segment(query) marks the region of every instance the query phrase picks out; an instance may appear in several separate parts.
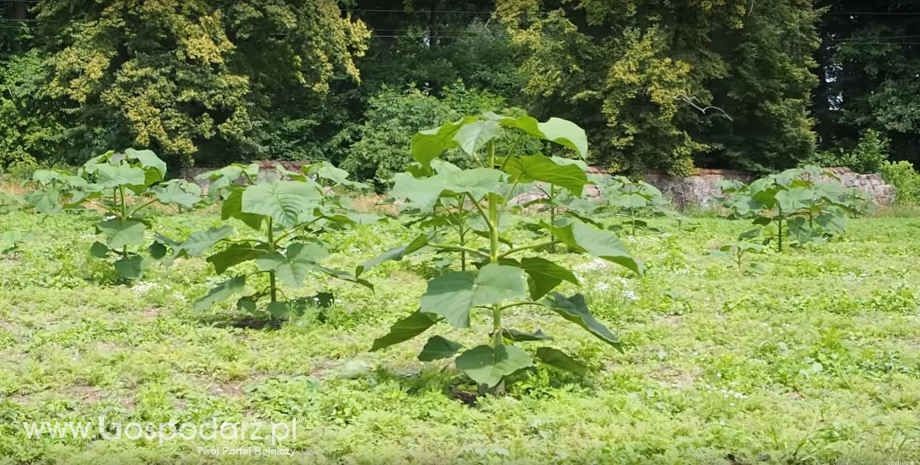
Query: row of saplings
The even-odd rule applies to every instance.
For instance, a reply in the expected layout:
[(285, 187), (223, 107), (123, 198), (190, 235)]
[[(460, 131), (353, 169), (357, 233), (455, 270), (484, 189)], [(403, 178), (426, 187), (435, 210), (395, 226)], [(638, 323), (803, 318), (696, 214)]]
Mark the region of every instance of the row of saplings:
[[(150, 151), (111, 152), (90, 160), (75, 173), (59, 170), (40, 170), (33, 175), (35, 189), (24, 196), (24, 204), (43, 214), (87, 208), (104, 212), (96, 227), (103, 239), (93, 244), (89, 252), (95, 257), (114, 260), (115, 271), (124, 279), (139, 279), (154, 262), (170, 263), (177, 258), (204, 255), (216, 273), (230, 276), (193, 304), (198, 310), (235, 297), (238, 310), (280, 320), (303, 312), (330, 294), (295, 299), (284, 294), (284, 286), (299, 289), (313, 272), (371, 287), (364, 274), (372, 267), (426, 249), (455, 255), (454, 268), (431, 279), (416, 311), (396, 322), (387, 334), (373, 342), (373, 352), (414, 338), (441, 322), (469, 329), (472, 311), (491, 313), (492, 328), (488, 343), (463, 350), (462, 345), (438, 335), (430, 337), (418, 357), (423, 362), (454, 357), (457, 368), (483, 387), (496, 388), (510, 374), (534, 364), (531, 353), (511, 344), (530, 341), (542, 345), (533, 352), (541, 362), (583, 375), (587, 366), (559, 350), (545, 345), (553, 339), (540, 331), (529, 333), (505, 326), (502, 315), (510, 308), (540, 306), (554, 312), (619, 350), (617, 337), (593, 317), (582, 294), (566, 295), (553, 291), (564, 282), (580, 285), (574, 273), (540, 253), (557, 245), (618, 264), (639, 275), (644, 268), (625, 248), (613, 231), (649, 228), (645, 215), (674, 215), (657, 189), (641, 181), (588, 175), (584, 160), (588, 147), (585, 132), (573, 123), (555, 118), (543, 123), (527, 116), (514, 118), (487, 113), (416, 134), (410, 152), (416, 163), (393, 179), (392, 197), (400, 203), (400, 215), (425, 233), (347, 272), (322, 266), (327, 250), (317, 233), (379, 221), (376, 215), (355, 212), (343, 192), (367, 187), (348, 179), (348, 173), (326, 163), (310, 165), (295, 173), (280, 167), (261, 173), (258, 165), (232, 165), (200, 176), (210, 184), (206, 196), (197, 184), (181, 180), (166, 180), (166, 164)], [(842, 232), (847, 214), (855, 209), (851, 192), (814, 182), (821, 173), (814, 169), (784, 172), (746, 186), (726, 186), (726, 205), (738, 216), (751, 216), (758, 225), (776, 224), (778, 244), (787, 233), (800, 242), (819, 241), (824, 235)], [(197, 232), (180, 241), (150, 233), (150, 207), (157, 203), (192, 210), (211, 202), (219, 202), (222, 220), (237, 219), (248, 228), (238, 235), (230, 225)], [(574, 154), (576, 158), (517, 153), (524, 137), (540, 140), (549, 153)], [(518, 216), (531, 235), (527, 243), (514, 243), (509, 233), (511, 216)], [(447, 152), (466, 154), (470, 162), (463, 168), (439, 159)], [(606, 229), (597, 219), (614, 214), (626, 220)], [(585, 193), (588, 184), (601, 184), (601, 199), (587, 199)], [(520, 213), (535, 206), (549, 210), (549, 214), (520, 218)], [(521, 194), (536, 191), (544, 193), (528, 203), (517, 202)]]

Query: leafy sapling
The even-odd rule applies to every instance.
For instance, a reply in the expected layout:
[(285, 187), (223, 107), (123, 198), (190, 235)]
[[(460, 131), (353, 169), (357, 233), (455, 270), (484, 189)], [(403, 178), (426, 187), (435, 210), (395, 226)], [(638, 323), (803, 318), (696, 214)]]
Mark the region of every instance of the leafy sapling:
[[(396, 260), (425, 248), (468, 257), (473, 267), (462, 261), (459, 271), (451, 271), (429, 280), (418, 310), (394, 324), (389, 333), (375, 341), (372, 352), (412, 339), (441, 322), (460, 328), (470, 328), (474, 320), (484, 317), (491, 320), (489, 343), (466, 349), (460, 344), (440, 336), (431, 336), (418, 358), (429, 361), (455, 357), (456, 367), (480, 385), (500, 392), (506, 377), (534, 364), (531, 354), (511, 343), (545, 342), (551, 339), (541, 332), (529, 333), (509, 328), (504, 317), (508, 312), (537, 307), (547, 309), (580, 326), (603, 341), (619, 349), (620, 343), (615, 335), (592, 316), (585, 299), (581, 294), (567, 296), (553, 291), (564, 281), (578, 286), (579, 281), (571, 270), (533, 253), (557, 242), (579, 252), (592, 254), (641, 274), (642, 266), (612, 233), (597, 229), (575, 218), (549, 223), (541, 220), (538, 228), (549, 236), (521, 244), (512, 242), (507, 234), (511, 218), (517, 209), (509, 203), (520, 192), (532, 190), (532, 183), (543, 183), (581, 198), (588, 180), (584, 169), (576, 164), (563, 163), (541, 154), (497, 153), (495, 141), (503, 131), (511, 131), (565, 147), (582, 159), (587, 154), (587, 140), (583, 130), (571, 122), (554, 118), (544, 123), (527, 116), (515, 118), (486, 113), (419, 133), (412, 139), (411, 154), (418, 164), (411, 172), (396, 175), (392, 195), (435, 220), (440, 218), (444, 222), (460, 208), (485, 227), (486, 246), (457, 245), (440, 229), (431, 226), (429, 233), (420, 235), (407, 245), (393, 249), (359, 266), (356, 277), (385, 260)], [(584, 374), (586, 365), (550, 346), (535, 350), (536, 357), (546, 364)], [(459, 148), (474, 160), (477, 166), (469, 169), (437, 169), (437, 159), (443, 152)], [(439, 208), (447, 200), (455, 209)]]
[[(268, 173), (261, 171), (258, 165), (233, 165), (204, 174), (200, 178), (210, 180), (209, 195), (222, 201), (221, 213), (223, 220), (237, 219), (249, 228), (241, 237), (234, 236), (234, 228), (229, 225), (195, 233), (181, 243), (160, 236), (163, 253), (169, 261), (181, 256), (196, 256), (208, 253), (207, 259), (218, 275), (234, 270), (233, 276), (212, 289), (194, 304), (194, 309), (203, 310), (239, 294), (246, 294), (235, 303), (238, 309), (257, 316), (280, 320), (305, 313), (307, 308), (332, 302), (333, 294), (321, 293), (311, 297), (297, 297), (285, 293), (283, 285), (293, 289), (301, 289), (312, 271), (360, 284), (372, 289), (371, 284), (348, 273), (323, 266), (320, 262), (328, 255), (327, 246), (316, 237), (322, 231), (377, 221), (377, 216), (355, 213), (346, 198), (336, 192), (340, 187), (363, 188), (367, 186), (347, 180), (347, 172), (324, 163), (304, 167), (301, 172), (293, 172), (280, 167)], [(255, 288), (254, 292), (246, 293), (247, 284)], [(254, 263), (255, 267), (242, 267), (248, 263)]]
[(710, 255), (731, 260), (732, 264), (741, 272), (748, 272), (761, 273), (765, 271), (764, 267), (760, 264), (747, 261), (751, 254), (762, 254), (765, 246), (747, 241), (760, 235), (761, 229), (755, 229), (746, 232), (740, 235), (736, 242), (724, 245), (718, 249), (710, 252)]
[[(32, 182), (40, 188), (27, 194), (26, 199), (36, 211), (49, 214), (65, 210), (87, 210), (104, 212), (103, 217), (96, 225), (97, 232), (104, 236), (104, 241), (95, 242), (90, 249), (91, 256), (104, 259), (114, 257), (115, 271), (124, 279), (140, 279), (153, 262), (146, 254), (147, 233), (151, 226), (149, 219), (152, 206), (157, 203), (164, 205), (176, 203), (192, 208), (202, 200), (195, 194), (201, 190), (185, 181), (176, 180), (163, 184), (167, 171), (167, 165), (151, 151), (129, 149), (122, 153), (111, 151), (90, 160), (74, 173), (63, 170), (38, 170), (33, 175)], [(185, 193), (180, 199), (178, 192)]]
[(720, 185), (726, 197), (722, 204), (731, 210), (730, 217), (751, 219), (754, 225), (773, 228), (774, 233), (764, 243), (775, 241), (777, 250), (782, 252), (785, 238), (793, 238), (798, 244), (813, 243), (824, 243), (828, 237), (845, 233), (848, 215), (858, 213), (862, 204), (853, 188), (844, 188), (837, 183), (817, 182), (821, 175), (836, 180), (834, 173), (812, 166), (792, 169), (757, 180), (749, 185), (734, 183)]

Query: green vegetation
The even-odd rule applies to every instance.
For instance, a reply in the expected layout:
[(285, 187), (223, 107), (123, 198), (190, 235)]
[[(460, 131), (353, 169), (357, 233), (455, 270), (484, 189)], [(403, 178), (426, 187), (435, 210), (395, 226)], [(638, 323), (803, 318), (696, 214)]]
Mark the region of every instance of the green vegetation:
[[(731, 218), (752, 218), (755, 226), (776, 228), (764, 244), (774, 241), (779, 252), (783, 251), (784, 238), (791, 237), (800, 245), (811, 243), (824, 243), (828, 238), (845, 232), (848, 215), (860, 213), (867, 201), (862, 193), (854, 189), (842, 188), (834, 174), (812, 165), (801, 169), (792, 169), (757, 180), (748, 185), (733, 181), (723, 182), (722, 191), (729, 196), (722, 203), (731, 210)], [(829, 182), (820, 182), (821, 175), (827, 177)]]
[[(0, 351), (7, 362), (0, 367), (0, 462), (98, 464), (104, 456), (117, 463), (209, 462), (194, 447), (267, 445), (266, 441), (117, 441), (26, 439), (21, 421), (95, 421), (102, 410), (111, 406), (110, 421), (191, 422), (301, 419), (297, 440), (283, 443), (299, 449), (297, 459), (328, 463), (480, 463), (484, 461), (637, 463), (642, 462), (721, 463), (731, 454), (740, 463), (868, 463), (920, 459), (915, 410), (920, 397), (920, 327), (916, 321), (920, 291), (917, 219), (869, 218), (852, 220), (845, 234), (820, 247), (810, 245), (757, 256), (765, 271), (757, 275), (741, 274), (707, 252), (750, 228), (747, 222), (700, 218), (694, 232), (625, 236), (622, 243), (647, 267), (643, 277), (576, 253), (539, 254), (574, 271), (596, 319), (610, 327), (624, 351), (594, 341), (583, 329), (545, 311), (510, 309), (501, 317), (504, 327), (554, 336), (553, 345), (591, 368), (584, 377), (540, 365), (515, 374), (503, 397), (475, 396), (476, 386), (446, 361), (418, 362), (424, 339), (369, 354), (368, 349), (397, 320), (417, 309), (438, 254), (420, 253), (378, 265), (361, 276), (375, 284), (376, 294), (317, 272), (289, 297), (309, 297), (323, 290), (337, 295), (322, 324), (314, 313), (296, 316), (276, 330), (263, 329), (229, 302), (197, 313), (190, 304), (211, 289), (212, 268), (202, 257), (179, 258), (171, 268), (154, 267), (130, 286), (105, 286), (99, 277), (113, 276), (112, 268), (84, 253), (95, 240), (96, 217), (88, 212), (46, 217), (16, 212), (4, 216), (3, 230), (35, 234), (14, 256), (0, 258)], [(330, 245), (326, 266), (348, 270), (419, 235), (395, 222), (364, 225), (323, 237)], [(217, 212), (156, 215), (157, 231), (172, 237), (222, 224)], [(492, 327), (487, 314), (473, 313), (470, 331), (443, 328), (440, 334), (467, 347), (476, 347)], [(250, 463), (252, 457), (221, 457), (221, 463)], [(526, 240), (531, 234), (524, 229), (510, 232), (512, 241)], [(670, 219), (649, 221), (666, 231), (674, 228)], [(557, 291), (569, 296), (577, 287), (564, 281)], [(288, 457), (265, 460), (289, 464)], [(239, 232), (245, 224), (231, 220)]]
[[(105, 236), (105, 243), (95, 242), (89, 250), (94, 257), (105, 259), (113, 255), (119, 257), (114, 266), (121, 278), (133, 280), (142, 278), (145, 271), (152, 265), (152, 261), (138, 253), (148, 247), (145, 236), (151, 224), (146, 218), (155, 202), (164, 205), (176, 204), (187, 209), (194, 208), (201, 200), (201, 187), (183, 180), (166, 181), (167, 165), (152, 152), (129, 149), (122, 153), (108, 152), (89, 161), (74, 174), (64, 170), (36, 170), (31, 181), (40, 188), (27, 193), (25, 199), (37, 212), (46, 214), (90, 208), (101, 213), (102, 217), (96, 225), (97, 232)], [(156, 255), (156, 247), (149, 250)]]
[(617, 173), (634, 175), (651, 168), (684, 175), (696, 167), (772, 172), (822, 160), (875, 172), (881, 162), (861, 140), (890, 141), (891, 160), (918, 162), (919, 117), (910, 103), (917, 100), (918, 55), (910, 39), (920, 33), (917, 6), (852, 0), (819, 1), (803, 0), (672, 2), (625, 0), (610, 4), (589, 0), (540, 2), (529, 0), (386, 0), (241, 2), (210, 0), (116, 6), (83, 0), (40, 0), (0, 4), (0, 169), (67, 163), (78, 165), (113, 146), (154, 150), (174, 168), (193, 165), (213, 167), (264, 160), (329, 161), (383, 191), (391, 175), (403, 171), (411, 160), (406, 135), (487, 110), (515, 116), (526, 112), (543, 121), (554, 116), (579, 122), (595, 146), (587, 162)]
[[(538, 182), (552, 186), (550, 190), (565, 189), (574, 197), (582, 197), (588, 179), (583, 167), (537, 154), (527, 155), (520, 151), (496, 152), (496, 142), (504, 131), (514, 132), (519, 140), (529, 137), (559, 144), (583, 158), (589, 149), (585, 132), (572, 122), (553, 118), (543, 124), (528, 116), (513, 118), (488, 112), (478, 117), (467, 117), (456, 122), (420, 132), (412, 140), (411, 153), (417, 163), (410, 173), (396, 175), (392, 195), (424, 217), (424, 225), (456, 225), (458, 246), (445, 242), (437, 229), (358, 267), (360, 273), (386, 260), (399, 259), (426, 246), (446, 252), (461, 253), (460, 271), (449, 271), (429, 280), (418, 310), (393, 325), (389, 334), (376, 340), (372, 350), (379, 350), (411, 339), (443, 320), (455, 328), (469, 329), (474, 311), (491, 313), (491, 344), (472, 347), (456, 356), (456, 367), (479, 384), (501, 393), (505, 378), (534, 364), (531, 355), (509, 342), (539, 342), (553, 339), (540, 331), (530, 333), (511, 328), (503, 323), (503, 315), (517, 308), (545, 307), (583, 328), (604, 342), (619, 348), (620, 343), (612, 332), (593, 317), (582, 294), (568, 296), (552, 291), (564, 282), (580, 284), (572, 271), (534, 253), (559, 243), (641, 273), (642, 267), (628, 252), (615, 235), (595, 229), (577, 220), (551, 217), (550, 222), (531, 223), (532, 228), (552, 237), (549, 241), (536, 238), (522, 244), (509, 238), (512, 220), (509, 204), (516, 194), (530, 190), (531, 185)], [(432, 336), (418, 356), (420, 361), (433, 361), (454, 357), (464, 345), (439, 336)], [(587, 366), (561, 351), (550, 347), (539, 347), (535, 354), (544, 363), (583, 375)], [(465, 170), (440, 160), (437, 174), (432, 166), (445, 151), (459, 148), (479, 166)], [(465, 236), (471, 228), (467, 224), (478, 223), (485, 226), (478, 229), (488, 240), (488, 246), (480, 249), (468, 247)], [(473, 260), (476, 272), (468, 268), (467, 259)]]
[[(253, 276), (267, 275), (268, 285), (236, 301), (236, 308), (261, 318), (286, 319), (293, 315), (303, 315), (309, 307), (329, 306), (334, 298), (332, 294), (323, 292), (309, 298), (290, 298), (280, 288), (280, 282), (294, 289), (301, 288), (310, 272), (318, 272), (373, 288), (367, 281), (358, 279), (345, 272), (320, 266), (320, 261), (328, 256), (327, 245), (317, 238), (318, 234), (357, 224), (377, 221), (376, 215), (360, 214), (352, 209), (348, 199), (335, 193), (336, 189), (347, 187), (363, 188), (367, 186), (347, 180), (348, 173), (325, 163), (303, 167), (301, 174), (278, 167), (275, 173), (261, 173), (258, 165), (234, 165), (198, 176), (211, 181), (209, 192), (213, 197), (222, 199), (221, 220), (235, 219), (244, 223), (253, 234), (232, 238), (235, 228), (227, 226), (196, 232), (180, 243), (160, 235), (164, 257), (167, 249), (171, 249), (168, 259), (171, 264), (178, 257), (203, 255), (217, 245), (226, 246), (206, 258), (218, 275), (251, 262), (255, 263), (257, 270), (237, 275), (219, 284), (194, 303), (193, 308), (203, 310), (246, 291), (247, 282), (255, 286)], [(268, 305), (260, 306), (258, 301), (268, 298)]]

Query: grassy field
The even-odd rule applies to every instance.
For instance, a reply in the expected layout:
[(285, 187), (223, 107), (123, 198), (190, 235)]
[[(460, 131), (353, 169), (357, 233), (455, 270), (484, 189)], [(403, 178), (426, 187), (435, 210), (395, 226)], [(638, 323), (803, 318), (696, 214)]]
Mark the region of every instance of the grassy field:
[[(212, 285), (203, 259), (181, 260), (169, 269), (155, 267), (141, 283), (119, 284), (109, 264), (90, 257), (87, 250), (95, 238), (92, 218), (64, 214), (53, 217), (14, 213), (0, 217), (0, 231), (32, 232), (34, 239), (0, 262), (0, 463), (108, 464), (135, 463), (249, 463), (252, 457), (202, 455), (198, 447), (267, 447), (266, 440), (126, 440), (28, 438), (22, 422), (93, 421), (108, 407), (107, 421), (149, 423), (265, 420), (297, 422), (297, 436), (281, 446), (298, 449), (294, 457), (266, 457), (264, 462), (329, 464), (566, 463), (632, 464), (887, 463), (920, 459), (920, 219), (874, 218), (854, 220), (847, 235), (826, 245), (752, 257), (767, 269), (760, 275), (740, 273), (725, 260), (708, 256), (708, 250), (734, 239), (748, 224), (718, 219), (699, 219), (699, 228), (690, 233), (664, 223), (665, 234), (642, 234), (622, 239), (649, 269), (644, 278), (631, 277), (623, 269), (561, 251), (555, 258), (575, 267), (595, 315), (626, 342), (621, 354), (568, 322), (524, 307), (509, 314), (510, 324), (522, 330), (540, 329), (556, 337), (556, 344), (594, 367), (584, 379), (543, 367), (517, 375), (504, 397), (474, 397), (475, 387), (447, 361), (423, 363), (415, 359), (425, 337), (372, 354), (367, 349), (399, 318), (416, 309), (426, 277), (437, 271), (426, 254), (377, 267), (369, 274), (377, 292), (320, 277), (302, 295), (333, 289), (338, 300), (335, 308), (273, 328), (241, 316), (228, 306), (198, 314), (189, 305)], [(328, 263), (346, 269), (412, 237), (399, 224), (367, 226), (336, 236)], [(178, 236), (221, 223), (216, 215), (190, 214), (157, 218), (157, 231)], [(482, 320), (471, 332), (439, 332), (469, 347), (483, 342)]]

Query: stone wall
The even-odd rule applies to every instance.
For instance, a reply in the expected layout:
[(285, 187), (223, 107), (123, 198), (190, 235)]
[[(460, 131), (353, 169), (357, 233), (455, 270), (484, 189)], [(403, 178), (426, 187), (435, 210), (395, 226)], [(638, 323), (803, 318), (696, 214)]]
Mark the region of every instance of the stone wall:
[[(646, 182), (655, 186), (666, 196), (671, 197), (676, 205), (681, 208), (689, 204), (705, 205), (714, 198), (720, 195), (719, 182), (723, 180), (736, 180), (748, 183), (754, 180), (755, 176), (741, 171), (701, 169), (695, 175), (684, 177), (677, 177), (655, 172), (646, 173), (644, 178)], [(891, 205), (895, 199), (895, 187), (886, 184), (879, 174), (861, 174), (853, 172), (846, 168), (829, 168), (833, 173), (840, 178), (839, 182), (844, 186), (860, 189), (867, 193), (877, 205)], [(826, 178), (821, 181), (834, 182), (833, 178)]]
[[(664, 195), (671, 198), (677, 207), (682, 208), (689, 204), (704, 205), (721, 194), (718, 183), (723, 180), (736, 180), (748, 183), (757, 178), (749, 173), (731, 170), (698, 169), (694, 175), (683, 177), (677, 177), (658, 172), (646, 172), (643, 179), (660, 190)], [(858, 174), (846, 168), (828, 168), (837, 176), (843, 186), (861, 189), (871, 196), (877, 205), (891, 205), (895, 199), (895, 187), (886, 184), (879, 174)], [(292, 171), (299, 171), (300, 167), (308, 163), (302, 162), (259, 162), (264, 171), (271, 173), (271, 168), (277, 163)], [(180, 177), (192, 181), (196, 176), (214, 168), (192, 168), (183, 170)], [(523, 203), (543, 196), (535, 192), (523, 195), (515, 199), (515, 203)], [(589, 198), (598, 196), (597, 188), (589, 186), (587, 194)], [(590, 172), (600, 173), (603, 171), (591, 167)], [(830, 183), (832, 177), (823, 180)], [(201, 184), (206, 184), (206, 181), (197, 181)]]

